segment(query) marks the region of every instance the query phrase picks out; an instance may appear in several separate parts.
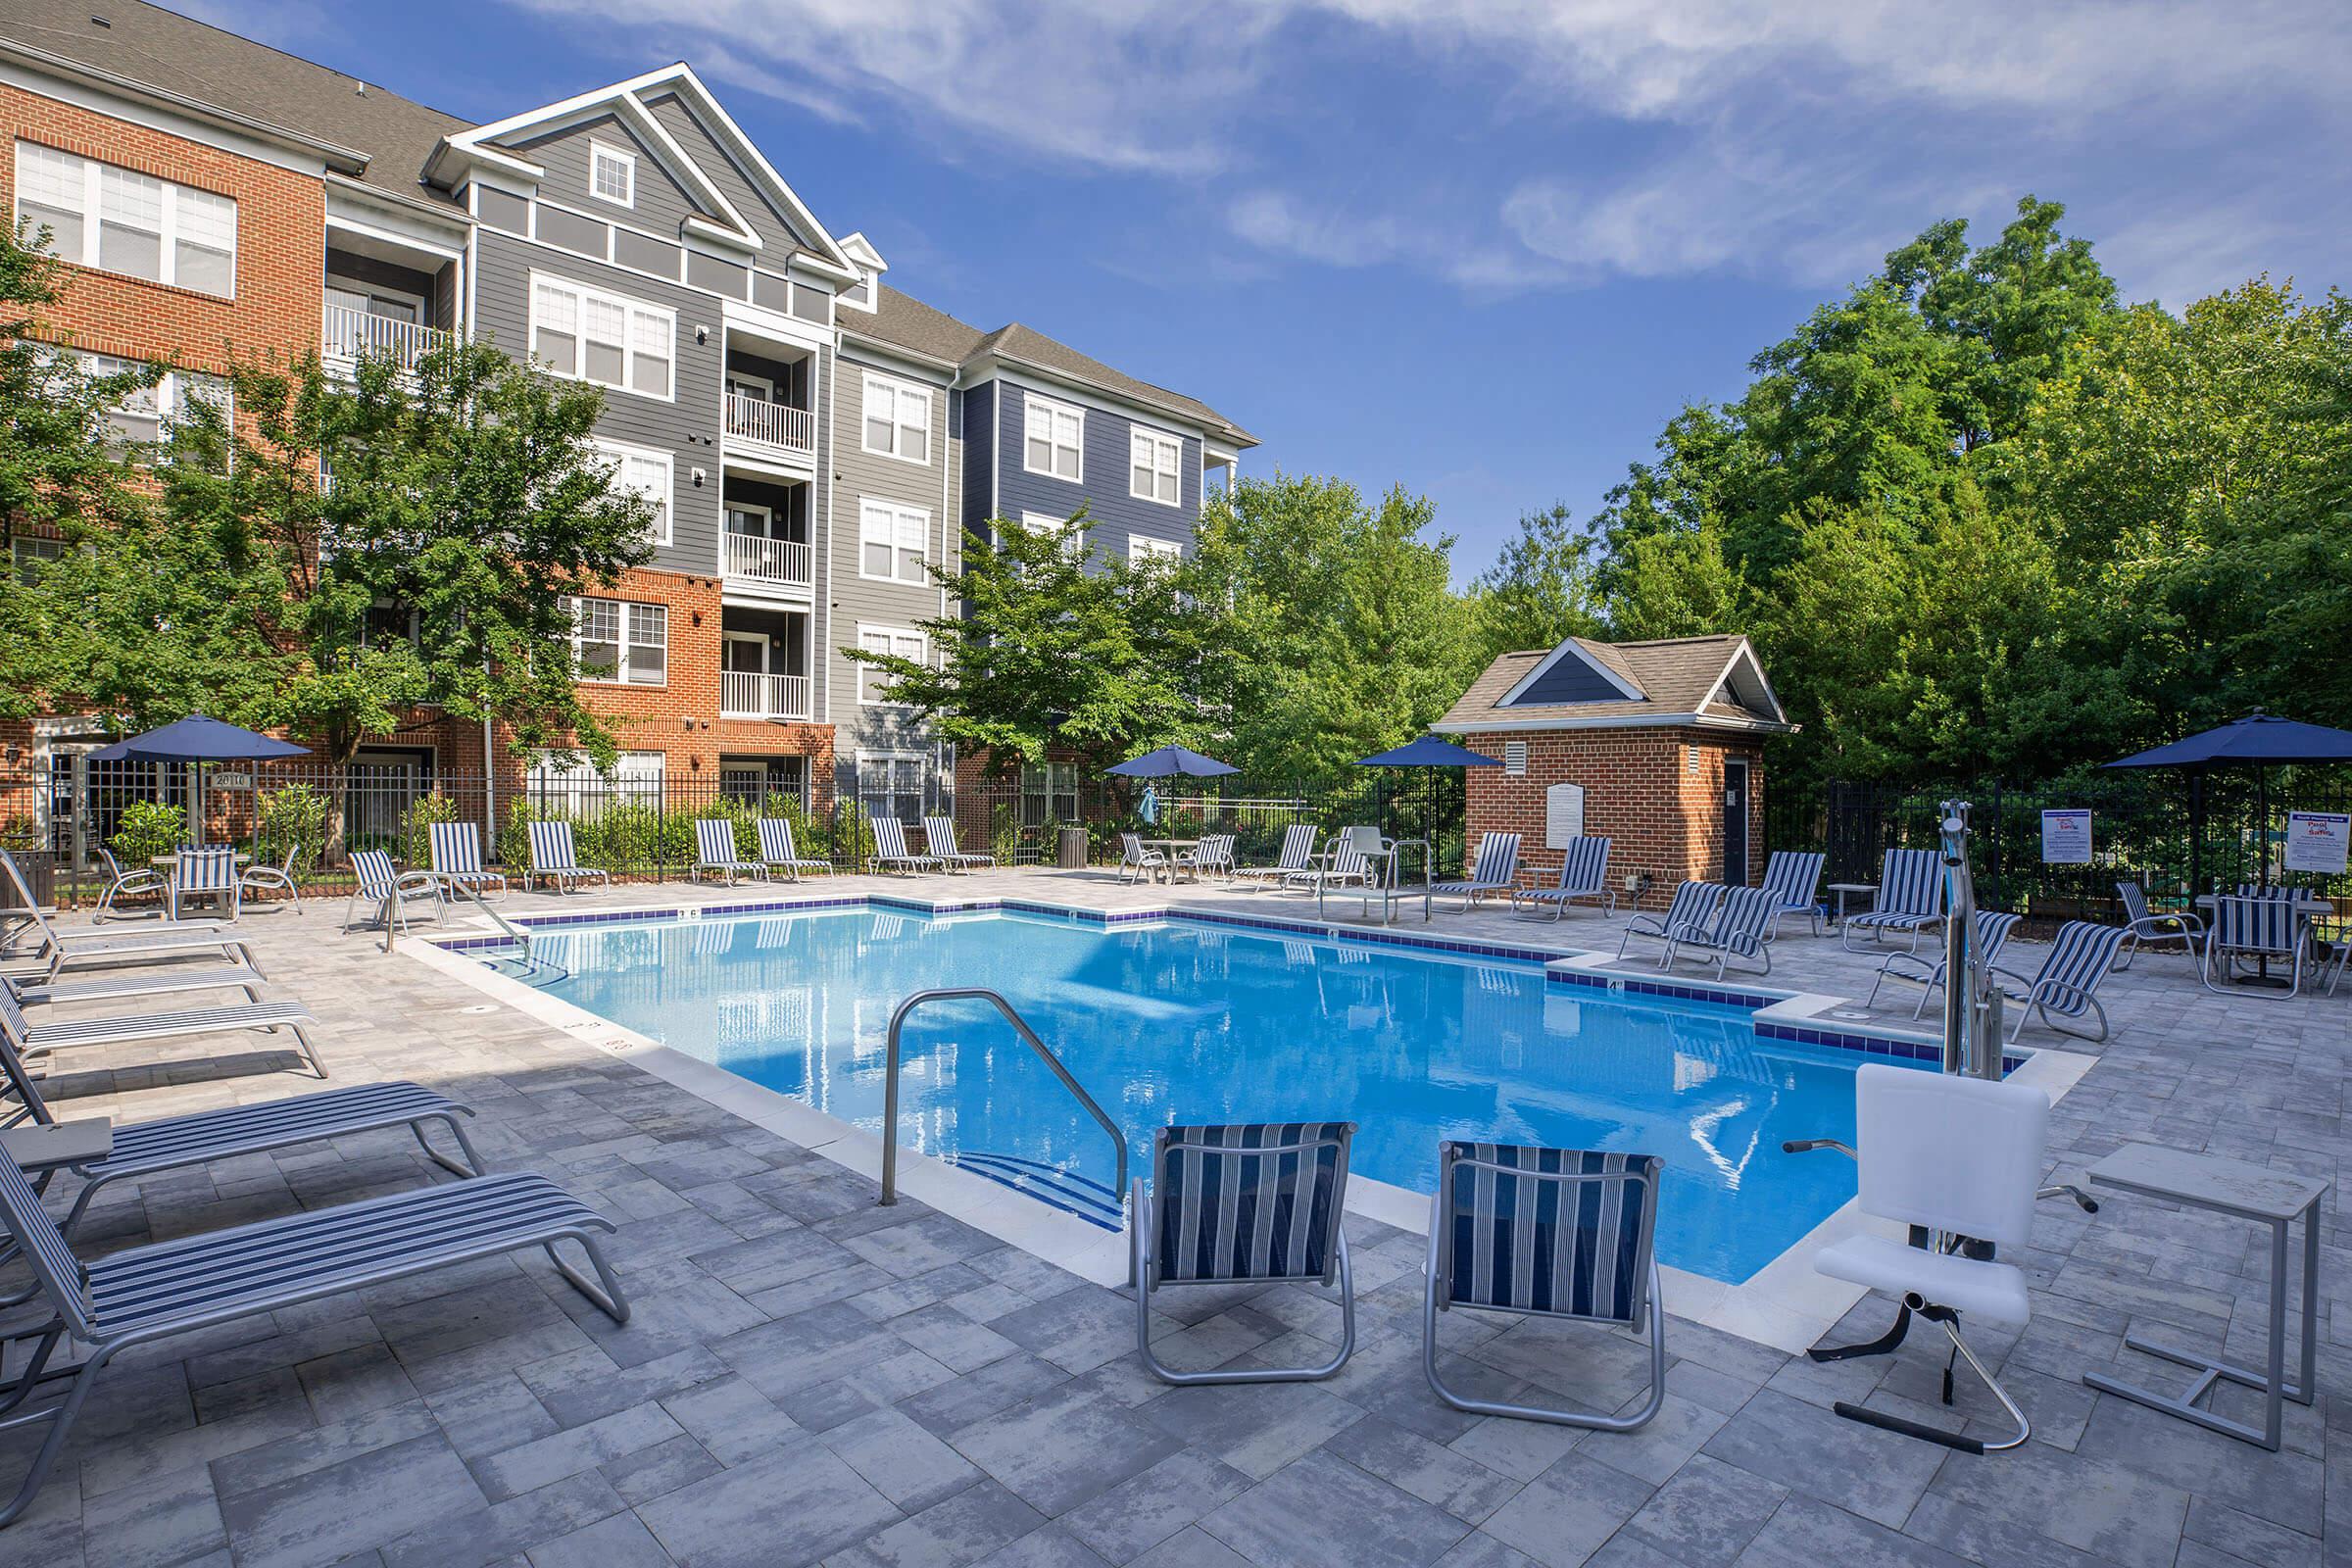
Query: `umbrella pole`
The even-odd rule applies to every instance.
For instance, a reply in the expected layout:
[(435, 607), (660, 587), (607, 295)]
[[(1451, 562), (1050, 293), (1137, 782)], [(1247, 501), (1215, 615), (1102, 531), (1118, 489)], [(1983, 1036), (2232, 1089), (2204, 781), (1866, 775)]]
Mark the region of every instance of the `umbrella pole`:
[(2258, 866), (2257, 883), (2266, 890), (2270, 887), (2269, 849), (2268, 828), (2269, 812), (2267, 795), (2267, 767), (2257, 763), (2257, 845)]

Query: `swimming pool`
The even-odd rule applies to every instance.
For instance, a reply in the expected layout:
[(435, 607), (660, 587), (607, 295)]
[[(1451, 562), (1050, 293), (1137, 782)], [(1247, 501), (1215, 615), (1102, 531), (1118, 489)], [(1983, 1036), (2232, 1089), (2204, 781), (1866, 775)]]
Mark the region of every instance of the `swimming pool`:
[[(1171, 1122), (1354, 1119), (1356, 1173), (1424, 1194), (1434, 1189), (1438, 1140), (1452, 1136), (1657, 1153), (1666, 1161), (1658, 1248), (1662, 1262), (1730, 1284), (1744, 1281), (1854, 1195), (1854, 1168), (1841, 1158), (1782, 1154), (1784, 1138), (1853, 1136), (1852, 1052), (1758, 1037), (1746, 1008), (1558, 983), (1538, 963), (1173, 919), (1119, 926), (1008, 911), (931, 914), (858, 905), (777, 913), (541, 928), (532, 939), (537, 983), (556, 998), (860, 1127), (880, 1131), (887, 1021), (902, 998), (925, 987), (979, 986), (1003, 992), (1124, 1130), (1139, 1173), (1154, 1127)], [(955, 1161), (1101, 1221), (1115, 1211), (1111, 1143), (984, 1003), (945, 1003), (911, 1015), (904, 1039), (901, 1135), (906, 1147)]]

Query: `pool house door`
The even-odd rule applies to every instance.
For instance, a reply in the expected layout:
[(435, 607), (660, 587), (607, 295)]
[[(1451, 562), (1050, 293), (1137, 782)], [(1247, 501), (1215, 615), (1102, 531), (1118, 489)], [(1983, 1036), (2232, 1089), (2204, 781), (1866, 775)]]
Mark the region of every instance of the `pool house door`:
[(1722, 880), (1730, 886), (1745, 886), (1748, 880), (1748, 805), (1749, 763), (1745, 759), (1727, 759), (1724, 763), (1723, 808), (1723, 833), (1724, 857)]

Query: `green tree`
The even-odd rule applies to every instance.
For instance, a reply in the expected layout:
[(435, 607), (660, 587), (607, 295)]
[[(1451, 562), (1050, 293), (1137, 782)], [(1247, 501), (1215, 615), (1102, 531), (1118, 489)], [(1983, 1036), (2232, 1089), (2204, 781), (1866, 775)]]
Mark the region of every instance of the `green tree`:
[(1472, 582), (1469, 597), (1479, 654), (1485, 661), (1510, 651), (1552, 647), (1570, 635), (1594, 636), (1602, 631), (1601, 603), (1593, 569), (1597, 542), (1590, 531), (1577, 525), (1565, 504), (1555, 504), (1549, 511), (1522, 515), (1517, 535), (1506, 542), (1496, 560)]

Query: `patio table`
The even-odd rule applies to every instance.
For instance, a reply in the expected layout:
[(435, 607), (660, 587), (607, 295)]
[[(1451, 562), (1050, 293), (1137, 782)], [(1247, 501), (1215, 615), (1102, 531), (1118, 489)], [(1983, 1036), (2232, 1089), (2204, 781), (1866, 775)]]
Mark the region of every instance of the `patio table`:
[[(1179, 851), (1197, 849), (1200, 841), (1197, 838), (1181, 838), (1163, 837), (1139, 839), (1143, 848), (1159, 850), (1163, 854), (1165, 880), (1173, 887), (1179, 867), (1175, 858)], [(1155, 880), (1160, 879), (1155, 871)]]
[(1829, 927), (1834, 930), (1842, 927), (1846, 916), (1846, 903), (1849, 895), (1862, 894), (1875, 895), (1879, 885), (1868, 883), (1830, 883), (1827, 890), (1837, 895), (1836, 910)]
[[(2300, 922), (2307, 923), (2317, 917), (2333, 913), (2334, 907), (2332, 901), (2313, 895), (2307, 895), (2288, 901)], [(2238, 976), (2235, 984), (2284, 987), (2288, 982), (2273, 977), (2268, 969), (2269, 957), (2266, 954), (2258, 956), (2256, 974), (2249, 976)], [(2210, 926), (2215, 910), (2215, 895), (2198, 895), (2192, 902), (2203, 913)]]

